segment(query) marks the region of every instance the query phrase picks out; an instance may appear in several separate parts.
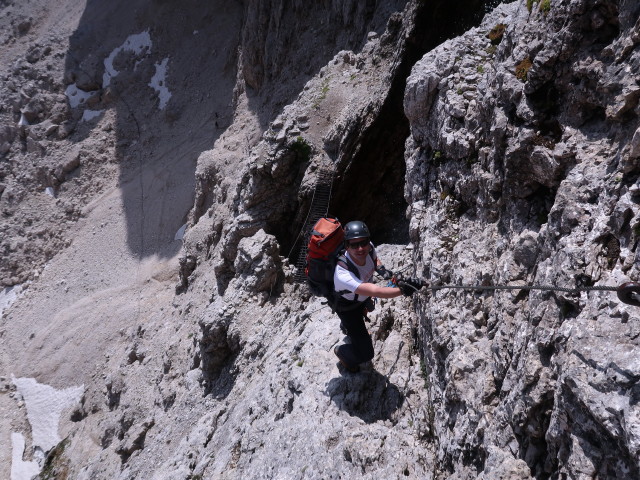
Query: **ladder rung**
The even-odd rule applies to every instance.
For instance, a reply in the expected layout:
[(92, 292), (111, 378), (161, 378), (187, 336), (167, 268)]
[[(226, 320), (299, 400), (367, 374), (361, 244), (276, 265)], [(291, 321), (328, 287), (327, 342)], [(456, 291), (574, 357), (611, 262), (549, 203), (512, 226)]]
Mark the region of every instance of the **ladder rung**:
[(317, 175), (312, 204), (309, 209), (308, 221), (304, 228), (304, 242), (301, 247), (294, 275), (294, 279), (298, 281), (305, 281), (304, 269), (306, 265), (307, 243), (310, 235), (310, 231), (313, 226), (321, 217), (326, 216), (328, 208), (330, 202), (333, 179), (333, 170), (325, 169), (321, 169)]

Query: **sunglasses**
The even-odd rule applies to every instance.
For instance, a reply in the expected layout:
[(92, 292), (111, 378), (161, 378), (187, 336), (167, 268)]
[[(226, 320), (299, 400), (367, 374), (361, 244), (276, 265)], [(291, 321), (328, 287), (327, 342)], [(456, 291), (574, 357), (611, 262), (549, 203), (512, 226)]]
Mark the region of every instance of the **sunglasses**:
[(354, 242), (348, 243), (348, 247), (353, 249), (357, 249), (361, 247), (365, 247), (369, 245), (369, 240), (367, 239), (368, 240), (363, 240), (358, 242)]

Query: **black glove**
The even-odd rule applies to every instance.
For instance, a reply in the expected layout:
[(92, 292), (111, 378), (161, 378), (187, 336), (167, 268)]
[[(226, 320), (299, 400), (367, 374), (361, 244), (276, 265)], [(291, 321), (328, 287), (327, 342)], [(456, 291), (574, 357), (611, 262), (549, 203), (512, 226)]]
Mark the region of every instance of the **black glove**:
[(411, 296), (416, 292), (423, 286), (423, 282), (422, 282), (416, 278), (409, 278), (405, 279), (399, 279), (397, 284), (401, 291), (403, 295), (407, 296)]
[(392, 278), (393, 274), (391, 271), (386, 269), (383, 265), (379, 265), (376, 269), (376, 273), (377, 273), (385, 280), (389, 280)]

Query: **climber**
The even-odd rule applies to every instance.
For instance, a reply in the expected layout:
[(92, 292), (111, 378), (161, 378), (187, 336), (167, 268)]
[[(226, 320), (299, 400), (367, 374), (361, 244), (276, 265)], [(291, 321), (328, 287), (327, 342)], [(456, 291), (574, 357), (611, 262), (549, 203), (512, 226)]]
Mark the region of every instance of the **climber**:
[(375, 271), (386, 280), (391, 279), (392, 273), (385, 269), (377, 255), (374, 246), (370, 240), (370, 233), (366, 224), (360, 221), (351, 221), (344, 226), (344, 244), (346, 251), (345, 255), (339, 258), (334, 273), (334, 281), (335, 291), (342, 294), (336, 306), (336, 312), (341, 321), (340, 327), (351, 342), (334, 347), (334, 352), (343, 366), (351, 373), (359, 372), (359, 364), (369, 361), (374, 357), (373, 343), (365, 325), (366, 314), (374, 309), (372, 297), (383, 298), (394, 298), (401, 295), (410, 296), (424, 285), (416, 279), (397, 280), (397, 286), (379, 286), (371, 283)]

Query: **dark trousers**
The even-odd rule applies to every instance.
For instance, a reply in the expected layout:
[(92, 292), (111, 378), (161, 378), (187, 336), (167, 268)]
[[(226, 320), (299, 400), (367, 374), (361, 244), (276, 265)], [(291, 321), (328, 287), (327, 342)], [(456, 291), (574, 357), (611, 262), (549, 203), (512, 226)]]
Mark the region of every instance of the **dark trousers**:
[(364, 314), (365, 316), (364, 307), (342, 312), (336, 312), (339, 317), (351, 340), (351, 344), (343, 344), (338, 347), (338, 352), (341, 358), (351, 366), (356, 366), (364, 362), (370, 361), (374, 356), (374, 350), (372, 340), (365, 325)]

